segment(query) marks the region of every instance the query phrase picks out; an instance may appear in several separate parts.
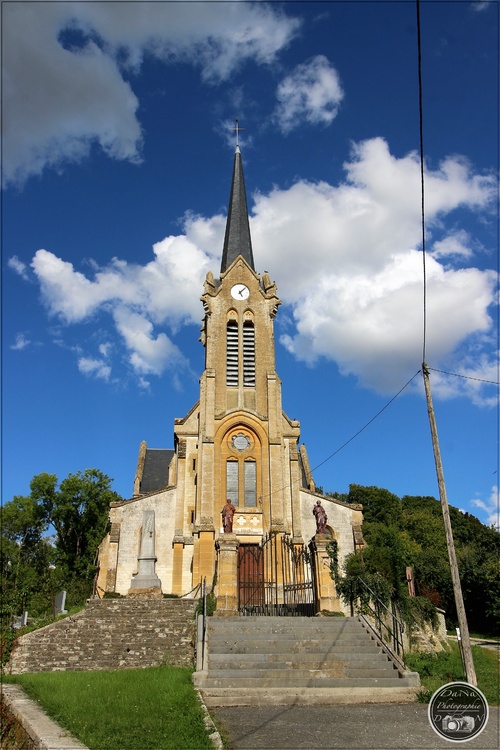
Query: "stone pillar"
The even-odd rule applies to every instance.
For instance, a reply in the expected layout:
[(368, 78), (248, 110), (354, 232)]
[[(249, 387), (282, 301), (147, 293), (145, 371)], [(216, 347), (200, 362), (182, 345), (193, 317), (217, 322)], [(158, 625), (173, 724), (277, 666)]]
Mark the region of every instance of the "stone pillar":
[(172, 585), (172, 593), (180, 596), (183, 592), (183, 562), (184, 540), (181, 534), (177, 534), (177, 529), (173, 542), (173, 562)]
[(206, 577), (207, 586), (211, 587), (215, 569), (215, 531), (212, 517), (201, 518), (202, 522), (199, 528), (197, 549), (196, 554), (197, 562), (194, 560), (193, 569), (193, 574), (197, 569), (197, 578), (193, 578), (193, 586), (202, 581)]
[(217, 608), (213, 615), (220, 616), (232, 616), (238, 614), (238, 551), (239, 543), (237, 537), (234, 533), (226, 533), (219, 538), (218, 543), (219, 548), (218, 567), (218, 574), (215, 592), (217, 600)]
[(118, 563), (118, 556), (120, 532), (120, 523), (112, 523), (109, 535), (109, 541), (107, 565), (107, 573), (106, 578), (105, 591), (114, 592), (116, 587), (116, 579)]
[(140, 494), (140, 487), (142, 480), (144, 469), (146, 455), (147, 449), (147, 445), (145, 441), (142, 441), (140, 445), (136, 473), (134, 481), (134, 498)]
[(326, 547), (332, 540), (330, 536), (325, 534), (316, 534), (313, 539), (313, 544), (316, 556), (316, 581), (318, 597), (319, 610), (333, 611), (338, 612), (342, 611), (340, 601), (336, 593), (335, 584), (330, 573), (330, 558), (327, 552)]
[(136, 593), (137, 589), (143, 590), (155, 589), (161, 593), (161, 582), (155, 572), (156, 555), (155, 554), (155, 512), (152, 510), (147, 510), (143, 512), (143, 518), (141, 544), (140, 553), (138, 559), (138, 573), (132, 579), (129, 593)]
[(284, 523), (282, 518), (273, 518), (270, 531), (272, 535), (270, 543), (274, 545), (274, 554), (264, 557), (268, 567), (264, 571), (264, 575), (269, 581), (274, 580), (276, 588), (276, 604), (283, 605), (285, 601), (285, 593), (284, 591), (285, 577), (283, 547), (283, 541), (285, 534), (285, 530)]

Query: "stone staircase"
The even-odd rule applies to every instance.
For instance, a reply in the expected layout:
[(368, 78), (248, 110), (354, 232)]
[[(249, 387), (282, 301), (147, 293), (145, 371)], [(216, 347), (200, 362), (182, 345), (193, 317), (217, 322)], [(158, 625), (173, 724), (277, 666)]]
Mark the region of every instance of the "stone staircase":
[(174, 666), (193, 666), (195, 622), (194, 616), (196, 604), (192, 599), (116, 599), (90, 600), (85, 610), (20, 637), (16, 643), (5, 671), (9, 673), (74, 670), (95, 670), (151, 667), (164, 663)]
[(205, 669), (194, 675), (195, 684), (199, 687), (207, 706), (317, 704), (399, 702), (413, 702), (420, 683), (419, 674), (403, 671), (357, 617), (336, 618), (330, 617), (244, 617), (224, 618), (212, 617), (207, 620), (207, 637)]

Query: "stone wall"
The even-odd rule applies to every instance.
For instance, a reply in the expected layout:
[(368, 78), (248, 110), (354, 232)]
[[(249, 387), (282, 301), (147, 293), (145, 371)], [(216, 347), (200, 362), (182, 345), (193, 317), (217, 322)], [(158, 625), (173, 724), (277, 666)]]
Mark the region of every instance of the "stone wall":
[(86, 610), (20, 637), (16, 642), (6, 669), (8, 673), (74, 670), (94, 670), (149, 667), (163, 664), (192, 667), (194, 663), (195, 601), (176, 599), (105, 599), (89, 601)]

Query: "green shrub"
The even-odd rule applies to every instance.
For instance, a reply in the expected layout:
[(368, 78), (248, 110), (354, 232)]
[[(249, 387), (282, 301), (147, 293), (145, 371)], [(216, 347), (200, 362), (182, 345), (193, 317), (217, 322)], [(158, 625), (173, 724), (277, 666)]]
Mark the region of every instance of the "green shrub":
[[(465, 681), (465, 676), (458, 646), (455, 642), (449, 651), (438, 653), (410, 653), (405, 656), (406, 664), (410, 670), (420, 673), (422, 685), (422, 694), (418, 696), (420, 701), (427, 702), (437, 689), (448, 682)], [(493, 651), (478, 646), (472, 648), (474, 662), (479, 688), (484, 694), (490, 705), (497, 705), (500, 701), (498, 681), (498, 655)]]

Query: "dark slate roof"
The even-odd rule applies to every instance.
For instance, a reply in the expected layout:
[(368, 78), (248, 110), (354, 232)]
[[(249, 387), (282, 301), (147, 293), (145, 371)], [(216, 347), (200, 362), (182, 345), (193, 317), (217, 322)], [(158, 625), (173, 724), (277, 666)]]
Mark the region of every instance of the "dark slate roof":
[(160, 490), (168, 485), (168, 470), (170, 462), (174, 454), (174, 449), (147, 449), (146, 453), (143, 473), (140, 485), (140, 494), (144, 494)]
[(243, 257), (252, 269), (255, 270), (254, 265), (249, 223), (241, 153), (237, 145), (235, 154), (229, 205), (221, 265), (221, 273), (225, 272), (239, 255)]

